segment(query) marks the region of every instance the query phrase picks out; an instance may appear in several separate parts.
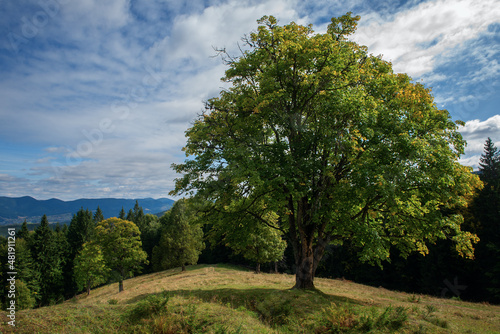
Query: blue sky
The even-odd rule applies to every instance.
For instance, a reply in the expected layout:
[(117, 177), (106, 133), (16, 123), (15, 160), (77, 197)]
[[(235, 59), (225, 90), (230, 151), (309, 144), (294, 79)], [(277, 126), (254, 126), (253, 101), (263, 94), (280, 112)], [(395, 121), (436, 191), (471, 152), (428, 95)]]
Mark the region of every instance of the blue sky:
[(216, 56), (213, 47), (223, 47), (236, 55), (241, 37), (257, 28), (256, 20), (265, 15), (275, 15), (283, 25), (291, 21), (303, 24), (313, 23), (316, 32), (324, 32), (332, 16), (339, 16), (350, 11), (362, 18), (353, 39), (369, 48), (370, 52), (392, 62), (395, 71), (407, 73), (433, 90), (437, 105), (449, 111), (453, 119), (467, 121), (460, 130), (469, 143), (461, 162), (475, 168), (488, 135), (500, 148), (500, 0), (481, 0), (385, 1), (214, 0), (201, 1), (163, 0), (138, 1), (130, 0), (0, 0), (0, 196), (32, 196), (39, 199), (57, 198), (64, 199), (112, 197), (128, 198), (167, 197), (176, 176), (169, 166), (185, 159), (181, 149), (185, 142), (184, 132), (203, 109), (203, 101), (217, 95), (223, 85), (220, 80), (226, 68)]

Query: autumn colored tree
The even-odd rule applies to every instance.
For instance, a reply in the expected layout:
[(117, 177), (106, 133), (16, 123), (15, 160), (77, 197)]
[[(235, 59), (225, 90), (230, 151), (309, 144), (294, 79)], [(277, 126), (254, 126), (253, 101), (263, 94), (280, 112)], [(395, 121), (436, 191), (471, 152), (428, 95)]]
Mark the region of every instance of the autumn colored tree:
[(236, 57), (220, 51), (228, 67), (223, 80), (231, 85), (218, 96), (207, 101), (205, 111), (186, 132), (187, 142), (184, 151), (189, 158), (184, 163), (172, 166), (183, 176), (176, 180), (176, 187), (172, 194), (190, 194), (206, 200), (214, 211), (225, 211), (236, 200), (240, 202), (234, 212), (247, 213), (259, 219), (273, 211), (282, 217), (280, 227), (293, 247), (296, 269), (296, 288), (313, 288), (316, 269), (328, 245), (350, 240), (357, 249), (361, 260), (379, 264), (389, 258), (391, 249), (397, 249), (402, 256), (415, 252), (428, 253), (427, 244), (446, 237), (455, 240), (458, 253), (471, 257), (476, 236), (461, 230), (462, 217), (455, 209), (465, 205), (481, 182), (469, 169), (459, 164), (458, 159), (464, 151), (465, 142), (447, 111), (438, 109), (429, 90), (403, 73), (394, 73), (390, 63), (368, 53), (366, 48), (348, 39), (355, 31), (359, 17), (348, 14), (332, 20), (325, 33), (315, 33), (311, 25), (303, 26), (293, 23), (281, 26), (274, 17), (263, 17), (257, 30), (246, 37), (242, 53)]
[(147, 255), (142, 249), (142, 245), (139, 228), (132, 222), (117, 218), (110, 218), (103, 221), (99, 222), (96, 228), (96, 242), (101, 247), (106, 264), (112, 271), (119, 283), (119, 292), (123, 291), (123, 280), (129, 277), (141, 269), (141, 265), (147, 263)]

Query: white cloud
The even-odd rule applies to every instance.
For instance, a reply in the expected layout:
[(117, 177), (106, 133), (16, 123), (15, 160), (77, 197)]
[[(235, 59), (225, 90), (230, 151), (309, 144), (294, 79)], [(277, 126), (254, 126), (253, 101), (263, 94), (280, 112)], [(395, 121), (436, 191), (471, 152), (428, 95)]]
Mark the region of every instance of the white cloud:
[(378, 54), (383, 54), (384, 58), (393, 61), (395, 71), (408, 73), (412, 76), (420, 76), (433, 70), (436, 64), (436, 57), (449, 51), (460, 52), (458, 48), (465, 42), (476, 38), (485, 33), (490, 24), (500, 22), (500, 7), (497, 0), (476, 1), (472, 0), (439, 0), (424, 2), (417, 6), (395, 14), (390, 21), (385, 21), (378, 15), (370, 12), (366, 15), (356, 34), (357, 39), (360, 43), (368, 46), (371, 53)]
[[(283, 25), (293, 20), (300, 24), (315, 23), (315, 31), (325, 30), (331, 17), (341, 15), (349, 10), (365, 9), (357, 38), (374, 52), (393, 60), (396, 70), (423, 75), (430, 81), (444, 83), (450, 80), (446, 73), (431, 72), (439, 63), (450, 62), (463, 50), (464, 44), (485, 33), (486, 27), (500, 17), (497, 1), (447, 0), (429, 1), (416, 6), (411, 0), (402, 8), (395, 6), (396, 0), (386, 2), (346, 1), (246, 0), (177, 1), (171, 0), (132, 2), (125, 0), (84, 0), (79, 2), (62, 1), (58, 10), (38, 34), (22, 45), (19, 53), (5, 56), (0, 53), (0, 117), (0, 140), (7, 139), (31, 146), (31, 152), (4, 165), (0, 179), (2, 195), (34, 195), (38, 198), (58, 197), (62, 199), (111, 196), (124, 197), (163, 197), (172, 189), (175, 174), (169, 165), (185, 160), (181, 148), (185, 142), (184, 132), (203, 107), (203, 101), (218, 94), (224, 83), (219, 82), (226, 68), (219, 58), (211, 58), (215, 53), (213, 46), (227, 49), (232, 54), (238, 54), (238, 44), (242, 36), (257, 29), (256, 20), (265, 15), (275, 15)], [(470, 121), (462, 131), (469, 141), (468, 155), (480, 153), (487, 134), (491, 136), (498, 122), (497, 118), (483, 122)], [(492, 81), (498, 75), (498, 46), (490, 47), (486, 53), (481, 44), (473, 54), (483, 70), (463, 81), (482, 77)], [(24, 15), (30, 18), (40, 9), (36, 0), (8, 21), (16, 23)], [(478, 95), (469, 92), (449, 99), (469, 101)], [(17, 173), (12, 171), (15, 164), (20, 164)], [(10, 11), (14, 13), (15, 6), (9, 5)]]
[(458, 130), (467, 142), (467, 146), (465, 152), (465, 154), (460, 161), (464, 165), (472, 166), (476, 170), (478, 167), (479, 159), (484, 150), (484, 145), (487, 138), (490, 137), (495, 144), (496, 147), (500, 148), (500, 115), (496, 115), (484, 121), (477, 120), (471, 120), (466, 122), (465, 126), (460, 126)]

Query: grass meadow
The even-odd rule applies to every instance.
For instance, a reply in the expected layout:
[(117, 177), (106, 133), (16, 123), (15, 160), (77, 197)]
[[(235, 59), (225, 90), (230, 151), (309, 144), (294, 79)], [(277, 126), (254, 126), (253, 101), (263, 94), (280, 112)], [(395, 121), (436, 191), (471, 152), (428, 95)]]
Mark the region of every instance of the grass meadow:
[(16, 312), (16, 328), (7, 325), (6, 312), (0, 312), (0, 331), (4, 333), (264, 333), (500, 333), (500, 306), (437, 298), (424, 295), (416, 295), (367, 286), (344, 280), (315, 278), (316, 290), (310, 291), (290, 290), (294, 283), (294, 276), (285, 274), (257, 274), (242, 268), (224, 265), (196, 265), (183, 272), (176, 269), (135, 277), (124, 282), (125, 291), (119, 293), (117, 283), (101, 287), (91, 291), (90, 295), (83, 294), (58, 305)]

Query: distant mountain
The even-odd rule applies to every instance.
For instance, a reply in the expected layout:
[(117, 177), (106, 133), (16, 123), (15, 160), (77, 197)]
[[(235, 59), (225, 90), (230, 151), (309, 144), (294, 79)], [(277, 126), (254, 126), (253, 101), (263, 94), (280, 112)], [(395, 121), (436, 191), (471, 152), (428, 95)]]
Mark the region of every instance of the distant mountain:
[(70, 201), (63, 201), (58, 199), (38, 200), (28, 196), (16, 198), (6, 197), (0, 196), (0, 225), (21, 224), (25, 219), (29, 222), (34, 223), (39, 223), (41, 218), (44, 214), (48, 217), (50, 223), (61, 222), (59, 223), (69, 222), (74, 214), (81, 208), (88, 209), (94, 212), (99, 205), (105, 218), (114, 217), (118, 216), (122, 208), (127, 212), (134, 207), (136, 200), (143, 209), (145, 214), (157, 214), (166, 211), (172, 207), (174, 201), (166, 198), (154, 199), (150, 198), (140, 199), (121, 199), (113, 198), (91, 199), (81, 199)]

